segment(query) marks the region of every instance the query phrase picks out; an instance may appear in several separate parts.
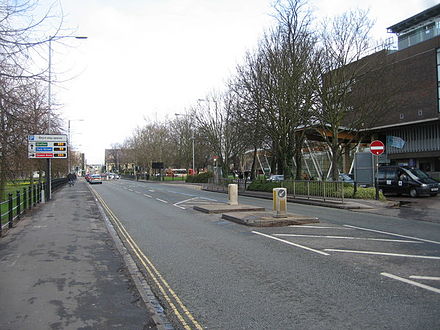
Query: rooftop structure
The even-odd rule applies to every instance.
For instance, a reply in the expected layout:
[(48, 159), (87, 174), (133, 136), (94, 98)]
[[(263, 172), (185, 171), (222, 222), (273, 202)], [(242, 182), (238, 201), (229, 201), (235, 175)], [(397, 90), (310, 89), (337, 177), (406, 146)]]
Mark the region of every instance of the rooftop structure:
[(439, 4), (428, 9), (402, 21), (387, 28), (388, 32), (397, 34), (398, 38), (398, 49), (401, 50), (440, 35), (440, 4)]

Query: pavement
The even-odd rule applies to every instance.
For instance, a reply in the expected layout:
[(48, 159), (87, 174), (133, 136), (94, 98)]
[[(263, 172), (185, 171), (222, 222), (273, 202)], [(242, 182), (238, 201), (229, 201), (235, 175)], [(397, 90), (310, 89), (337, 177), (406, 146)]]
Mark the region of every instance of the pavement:
[(40, 204), (31, 210), (11, 229), (0, 240), (0, 329), (108, 329), (112, 328), (127, 329), (169, 329), (160, 306), (155, 299), (133, 261), (119, 240), (108, 220), (101, 211), (85, 181), (78, 181), (73, 187), (65, 186), (53, 194), (53, 199), (49, 202)]

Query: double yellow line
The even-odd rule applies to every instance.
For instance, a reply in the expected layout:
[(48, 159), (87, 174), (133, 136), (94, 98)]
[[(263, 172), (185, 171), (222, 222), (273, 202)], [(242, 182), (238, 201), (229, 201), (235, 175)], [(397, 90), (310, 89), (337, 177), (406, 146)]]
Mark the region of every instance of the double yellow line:
[(92, 192), (104, 208), (118, 232), (125, 240), (131, 249), (143, 266), (160, 291), (174, 313), (185, 329), (193, 329), (192, 326), (196, 329), (204, 329), (195, 319), (180, 299), (150, 260), (148, 258), (141, 250), (122, 224), (121, 222), (108, 206), (98, 193), (91, 187)]

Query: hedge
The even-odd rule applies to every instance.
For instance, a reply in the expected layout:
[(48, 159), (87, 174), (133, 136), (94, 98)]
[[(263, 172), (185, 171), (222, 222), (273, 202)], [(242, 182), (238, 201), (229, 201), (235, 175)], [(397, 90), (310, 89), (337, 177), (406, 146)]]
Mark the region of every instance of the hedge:
[(191, 183), (208, 183), (209, 179), (214, 177), (214, 173), (212, 172), (206, 172), (195, 175), (188, 175), (186, 178), (186, 182)]

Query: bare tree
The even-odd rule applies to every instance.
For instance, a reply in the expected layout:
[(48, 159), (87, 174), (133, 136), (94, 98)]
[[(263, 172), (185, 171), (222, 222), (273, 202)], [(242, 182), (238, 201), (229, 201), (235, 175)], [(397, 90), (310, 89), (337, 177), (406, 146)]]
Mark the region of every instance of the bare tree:
[(199, 133), (204, 139), (210, 155), (217, 157), (218, 164), (222, 169), (223, 176), (227, 176), (236, 158), (245, 151), (246, 145), (241, 124), (237, 119), (236, 112), (239, 104), (236, 96), (232, 93), (226, 93), (220, 96), (215, 95), (207, 98), (208, 102), (201, 103), (196, 115), (197, 121), (197, 129)]
[(328, 146), (332, 158), (330, 173), (334, 180), (338, 179), (340, 161), (345, 148), (349, 148), (352, 142), (359, 140), (364, 128), (377, 118), (380, 109), (385, 105), (383, 99), (380, 105), (381, 87), (378, 83), (382, 73), (379, 69), (386, 60), (384, 52), (375, 54), (373, 58), (363, 58), (370, 49), (371, 41), (369, 36), (373, 23), (368, 17), (368, 11), (356, 10), (344, 14), (324, 23), (321, 34), (321, 45), (316, 63), (314, 75), (316, 79), (316, 88), (319, 102), (316, 117), (319, 127), (318, 131)]
[[(277, 1), (275, 7), (278, 22), (277, 26), (266, 33), (260, 43), (257, 55), (253, 57), (248, 56), (247, 64), (251, 67), (239, 71), (241, 77), (240, 84), (248, 92), (243, 94), (251, 99), (245, 103), (252, 105), (255, 115), (265, 132), (272, 142), (273, 160), (277, 160), (278, 173), (284, 174), (288, 177), (292, 175), (294, 155), (299, 160), (301, 154), (302, 140), (303, 135), (297, 129), (306, 125), (309, 121), (313, 104), (314, 91), (310, 72), (311, 60), (313, 56), (316, 39), (311, 31), (311, 17), (304, 1), (296, 0), (287, 0), (285, 1)], [(297, 169), (297, 176), (301, 172)], [(272, 166), (273, 171), (276, 166)]]

